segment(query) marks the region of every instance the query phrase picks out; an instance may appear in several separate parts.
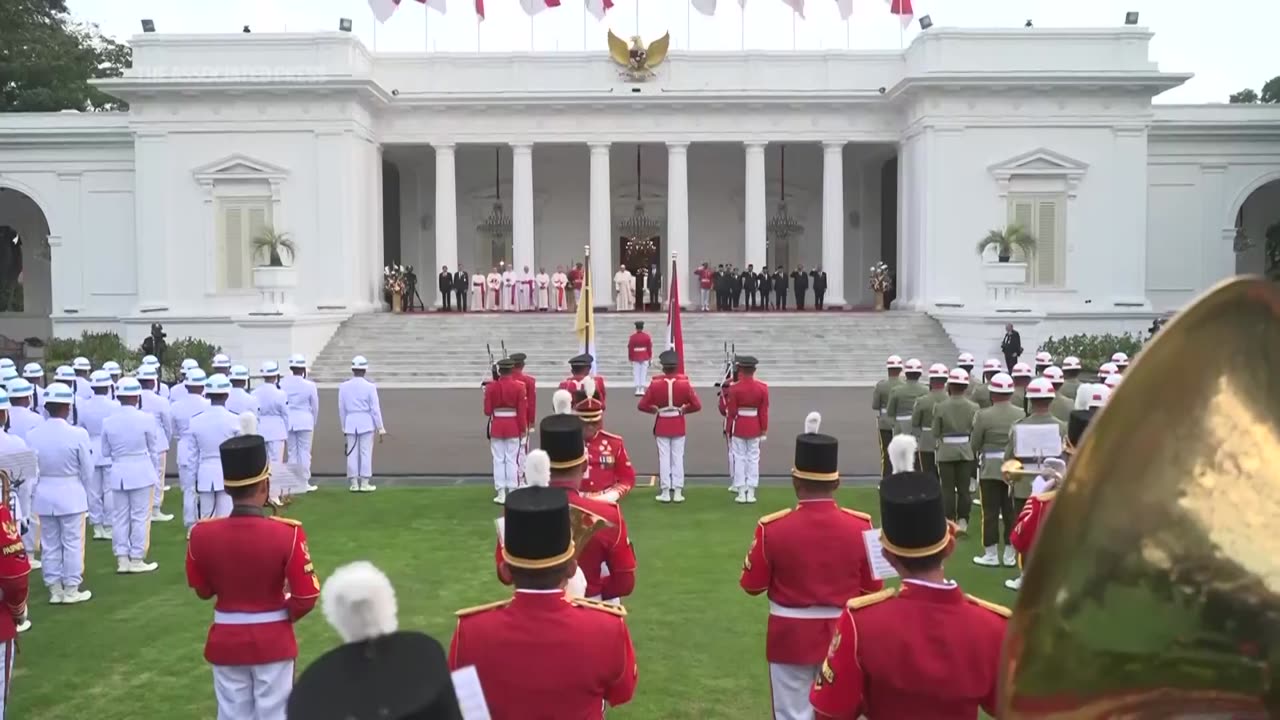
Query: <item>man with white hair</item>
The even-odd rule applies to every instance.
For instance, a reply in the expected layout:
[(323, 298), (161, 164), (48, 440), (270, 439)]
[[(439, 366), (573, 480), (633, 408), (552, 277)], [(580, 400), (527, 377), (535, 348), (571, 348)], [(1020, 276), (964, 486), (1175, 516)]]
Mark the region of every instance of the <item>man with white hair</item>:
[(279, 387), (287, 395), (288, 419), (287, 452), (288, 463), (302, 467), (308, 492), (316, 490), (317, 486), (311, 484), (312, 446), (314, 432), (319, 416), (318, 392), (314, 382), (306, 378), (307, 362), (302, 354), (292, 354), (288, 361), (290, 374), (282, 378)]
[(346, 467), (351, 492), (372, 492), (377, 489), (371, 483), (372, 469), (373, 439), (375, 432), (380, 440), (386, 433), (381, 413), (377, 387), (367, 379), (368, 361), (364, 356), (358, 355), (353, 358), (351, 368), (353, 377), (347, 380), (339, 387), (338, 400), (339, 422), (345, 436)]
[(260, 375), (264, 380), (251, 393), (257, 402), (259, 423), (259, 434), (263, 437), (270, 462), (282, 462), (288, 433), (288, 395), (279, 388), (280, 374), (278, 363), (274, 361), (264, 361), (260, 368)]
[(174, 516), (163, 512), (162, 507), (167, 488), (165, 474), (169, 449), (175, 436), (171, 405), (167, 399), (157, 394), (156, 389), (165, 386), (159, 381), (156, 367), (144, 364), (137, 371), (137, 379), (142, 389), (140, 397), (140, 409), (155, 419), (160, 445), (159, 452), (152, 458), (156, 473), (156, 488), (151, 519), (158, 522), (167, 522), (172, 520)]
[(157, 569), (157, 563), (146, 561), (156, 486), (154, 458), (163, 450), (161, 432), (154, 417), (141, 409), (143, 390), (141, 384), (132, 377), (122, 378), (116, 389), (120, 409), (102, 422), (101, 455), (108, 464), (108, 485), (113, 495), (111, 540), (117, 561), (117, 573), (147, 573)]
[(75, 424), (88, 432), (90, 440), (90, 450), (94, 457), (94, 470), (87, 488), (88, 514), (94, 540), (111, 540), (110, 522), (112, 517), (110, 492), (107, 480), (110, 464), (109, 459), (104, 459), (100, 452), (103, 421), (119, 410), (120, 404), (109, 396), (114, 385), (107, 370), (99, 370), (91, 373), (89, 381), (93, 395), (89, 398), (78, 402)]
[(191, 433), (191, 422), (194, 417), (204, 412), (209, 406), (209, 402), (204, 396), (205, 373), (199, 368), (188, 370), (185, 384), (185, 393), (172, 402), (171, 409), (175, 437), (177, 442), (176, 454), (179, 477), (179, 482), (183, 495), (183, 521), (188, 533), (198, 520), (196, 486), (196, 480), (198, 457), (195, 453)]
[(226, 404), (231, 385), (228, 378), (220, 373), (208, 377), (205, 386), (205, 393), (210, 406), (206, 410), (191, 418), (190, 427), (192, 454), (197, 464), (195, 473), (196, 509), (198, 519), (225, 517), (230, 514), (232, 504), (224, 489), (224, 481), (219, 448), (224, 441), (240, 434), (254, 434), (256, 430), (256, 418), (251, 412), (238, 416), (227, 410)]

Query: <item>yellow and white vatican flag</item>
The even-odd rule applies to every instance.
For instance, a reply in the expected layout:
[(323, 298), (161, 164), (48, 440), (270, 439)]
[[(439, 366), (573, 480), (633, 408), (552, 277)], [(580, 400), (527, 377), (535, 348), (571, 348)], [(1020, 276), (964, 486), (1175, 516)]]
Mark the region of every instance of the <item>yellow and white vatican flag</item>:
[(584, 264), (584, 277), (582, 290), (578, 305), (575, 322), (575, 330), (579, 343), (580, 351), (592, 355), (591, 375), (597, 373), (595, 336), (594, 300), (591, 277), (591, 260), (588, 246)]

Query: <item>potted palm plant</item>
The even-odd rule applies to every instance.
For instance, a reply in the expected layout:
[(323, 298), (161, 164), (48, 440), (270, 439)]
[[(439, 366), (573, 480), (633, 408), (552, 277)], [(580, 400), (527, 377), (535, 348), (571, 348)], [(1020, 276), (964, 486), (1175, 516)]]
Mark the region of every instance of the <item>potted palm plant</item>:
[(1034, 250), (1037, 241), (1025, 228), (1016, 224), (1011, 224), (1002, 229), (993, 229), (978, 243), (977, 250), (980, 255), (993, 245), (997, 250), (997, 258), (1000, 263), (1008, 263), (1011, 259), (1015, 249), (1021, 250), (1024, 256), (1029, 256)]
[[(296, 269), (291, 265), (296, 255), (296, 245), (287, 232), (280, 232), (269, 226), (259, 232), (252, 240), (252, 246), (255, 259), (262, 263), (253, 268), (253, 280), (255, 288), (261, 292), (263, 297), (263, 312), (270, 314), (282, 314), (287, 308), (286, 292), (297, 286)], [(285, 264), (286, 255), (290, 264)]]

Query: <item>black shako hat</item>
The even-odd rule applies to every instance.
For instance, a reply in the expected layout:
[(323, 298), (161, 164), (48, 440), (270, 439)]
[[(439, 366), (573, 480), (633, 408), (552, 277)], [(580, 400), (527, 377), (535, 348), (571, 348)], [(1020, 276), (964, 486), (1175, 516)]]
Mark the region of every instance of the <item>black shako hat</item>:
[(524, 365), (527, 359), (527, 354), (520, 352), (515, 353), (511, 353), (508, 357), (512, 360), (516, 367), (520, 367)]
[(560, 565), (573, 557), (575, 549), (572, 537), (570, 512), (567, 491), (561, 488), (531, 486), (515, 490), (507, 495), (504, 506), (503, 559), (510, 566), (527, 569), (543, 569)]
[(823, 481), (839, 481), (838, 464), (838, 439), (829, 435), (818, 433), (806, 433), (797, 436), (794, 455), (793, 477), (804, 480)]
[(644, 322), (642, 321), (637, 321), (633, 324), (637, 330), (643, 330), (644, 326)]
[(754, 370), (758, 366), (758, 361), (754, 356), (740, 355), (735, 358), (735, 364), (738, 368)]
[(552, 469), (569, 469), (585, 463), (587, 459), (584, 436), (583, 421), (575, 415), (563, 414), (554, 414), (542, 419), (539, 426), (539, 447), (547, 453), (550, 460)]
[(659, 361), (662, 366), (667, 367), (677, 367), (679, 363), (679, 355), (673, 350), (668, 349), (659, 354)]
[(569, 366), (576, 368), (590, 367), (594, 360), (592, 355), (588, 353), (583, 353), (569, 359)]
[(1077, 450), (1087, 428), (1094, 416), (1097, 408), (1081, 410), (1074, 410), (1069, 414), (1067, 433), (1067, 452), (1074, 454)]
[(219, 453), (226, 487), (246, 487), (260, 482), (269, 476), (269, 465), (264, 438), (259, 435), (242, 435), (228, 439), (220, 444)]
[(926, 557), (941, 551), (951, 538), (944, 510), (941, 488), (937, 479), (927, 474), (911, 472), (894, 475), (880, 484), (881, 529), (881, 542), (885, 549), (900, 557)]
[(311, 720), (348, 720), (353, 718), (387, 720), (462, 720), (444, 649), (436, 640), (420, 632), (401, 631), (367, 640), (346, 644), (327, 652), (311, 664), (296, 681), (288, 701), (287, 717)]

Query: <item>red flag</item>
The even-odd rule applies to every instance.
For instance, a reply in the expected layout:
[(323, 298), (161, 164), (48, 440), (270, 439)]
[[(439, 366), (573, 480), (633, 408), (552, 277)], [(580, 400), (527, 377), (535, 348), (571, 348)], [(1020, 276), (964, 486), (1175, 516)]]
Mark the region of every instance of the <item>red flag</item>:
[[(378, 22), (386, 22), (394, 12), (402, 0), (369, 0), (370, 8)], [(427, 4), (427, 0), (417, 0), (423, 4)], [(442, 12), (444, 9), (436, 8)]]
[(678, 365), (677, 372), (681, 375), (685, 375), (684, 352), (678, 286), (678, 272), (677, 259), (673, 257), (671, 268), (671, 273), (668, 278), (669, 290), (667, 321), (667, 348), (676, 351), (678, 358)]
[(899, 16), (904, 28), (910, 24), (914, 16), (911, 0), (889, 0), (891, 14)]
[(475, 0), (475, 11), (478, 18), (481, 22), (485, 19), (485, 15), (484, 0)]
[(586, 10), (598, 21), (603, 20), (607, 11), (613, 7), (613, 0), (587, 0), (586, 5)]

